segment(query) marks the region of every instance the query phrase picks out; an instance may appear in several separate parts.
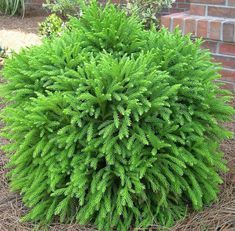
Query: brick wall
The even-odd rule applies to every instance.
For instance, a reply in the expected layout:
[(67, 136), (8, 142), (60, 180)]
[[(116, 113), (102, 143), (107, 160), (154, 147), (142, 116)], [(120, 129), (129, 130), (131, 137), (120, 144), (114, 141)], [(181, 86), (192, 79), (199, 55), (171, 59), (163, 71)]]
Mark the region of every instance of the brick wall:
[(235, 18), (235, 7), (233, 7), (232, 5), (234, 2), (234, 6), (235, 6), (235, 0), (234, 1), (230, 0), (191, 0), (190, 14), (195, 15), (210, 16), (215, 17), (234, 18)]
[(222, 77), (221, 81), (225, 83), (225, 87), (235, 92), (235, 0), (191, 0), (190, 7), (189, 11), (162, 16), (161, 21), (162, 25), (168, 28), (172, 32), (177, 25), (181, 30), (183, 34), (191, 33), (193, 37), (202, 37), (205, 41), (202, 47), (208, 49), (212, 52), (213, 60), (222, 64), (223, 70), (221, 71)]
[(176, 0), (173, 4), (171, 8), (167, 9), (163, 9), (162, 14), (163, 15), (172, 14), (170, 13), (184, 12), (189, 10), (190, 6), (190, 0)]

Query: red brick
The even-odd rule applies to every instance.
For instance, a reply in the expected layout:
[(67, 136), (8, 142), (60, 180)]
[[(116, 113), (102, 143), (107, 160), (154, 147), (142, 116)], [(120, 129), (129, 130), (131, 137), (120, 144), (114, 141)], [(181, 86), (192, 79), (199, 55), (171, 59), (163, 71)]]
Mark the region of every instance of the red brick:
[(202, 20), (198, 20), (197, 25), (197, 36), (200, 37), (207, 38), (208, 26), (208, 20), (204, 19), (200, 19)]
[(177, 6), (177, 8), (185, 8), (189, 9), (190, 8), (190, 4), (188, 3), (178, 3)]
[(220, 43), (219, 46), (219, 53), (225, 54), (228, 55), (234, 55), (235, 57), (235, 43)]
[(204, 16), (206, 12), (206, 6), (202, 5), (192, 4), (190, 6), (190, 13), (191, 15), (195, 15)]
[(209, 52), (216, 53), (217, 51), (217, 46), (218, 42), (214, 41), (207, 40), (206, 42), (205, 40), (201, 46), (203, 49), (208, 49), (211, 51)]
[(162, 16), (161, 19), (161, 25), (169, 29), (170, 29), (171, 20), (171, 16), (167, 15), (166, 16)]
[(214, 53), (213, 57), (214, 61), (222, 64), (223, 67), (227, 68), (231, 68), (231, 69), (235, 67), (235, 56), (231, 56), (215, 55)]
[(219, 40), (221, 39), (222, 27), (222, 22), (217, 20), (213, 21), (211, 21), (210, 24), (210, 28), (209, 37), (210, 39)]
[(235, 28), (234, 22), (230, 22), (228, 21), (229, 22), (224, 22), (223, 25), (223, 41), (232, 42), (233, 42), (234, 35), (235, 31), (233, 30), (235, 30), (234, 26)]
[(178, 26), (181, 31), (183, 28), (182, 29), (183, 25), (183, 18), (180, 14), (179, 16), (173, 18), (173, 29), (177, 27)]
[(179, 13), (184, 11), (182, 9), (174, 8), (170, 8), (169, 11), (171, 14), (175, 13)]
[(231, 92), (235, 92), (235, 84), (227, 82), (219, 81), (220, 82), (224, 84), (221, 86), (221, 89), (225, 89), (231, 91)]
[(217, 5), (215, 4), (221, 5), (225, 5), (226, 0), (191, 0), (191, 3), (195, 3), (208, 4)]
[(234, 18), (235, 14), (235, 8), (229, 7), (224, 7), (212, 6), (208, 6), (208, 16), (222, 17), (229, 18)]
[(228, 5), (231, 6), (235, 6), (235, 0), (228, 0)]
[(165, 10), (161, 11), (161, 16), (169, 15), (169, 10), (163, 9)]
[(196, 29), (196, 20), (193, 18), (185, 18), (185, 23), (184, 34), (192, 33), (194, 36), (196, 32), (195, 33)]
[(184, 3), (186, 1), (184, 0), (176, 0), (175, 3)]
[(220, 79), (227, 81), (234, 83), (235, 83), (235, 69), (230, 69), (232, 70), (228, 69), (224, 69), (220, 71), (220, 73), (222, 76), (222, 78)]

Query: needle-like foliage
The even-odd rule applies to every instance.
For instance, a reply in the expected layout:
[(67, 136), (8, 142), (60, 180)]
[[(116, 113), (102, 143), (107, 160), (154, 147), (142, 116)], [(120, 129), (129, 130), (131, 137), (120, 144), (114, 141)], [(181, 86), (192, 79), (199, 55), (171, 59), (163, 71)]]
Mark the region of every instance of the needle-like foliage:
[(61, 222), (75, 221), (80, 224), (94, 224), (99, 230), (127, 230), (131, 227), (145, 228), (153, 224), (170, 226), (185, 215), (186, 208), (191, 207), (196, 210), (216, 200), (219, 186), (222, 182), (219, 172), (227, 169), (218, 142), (231, 134), (221, 126), (221, 122), (228, 120), (233, 113), (233, 109), (225, 104), (229, 99), (228, 93), (219, 89), (214, 82), (219, 76), (209, 54), (200, 48), (201, 41), (192, 42), (189, 36), (183, 37), (177, 31), (172, 34), (167, 31), (144, 30), (142, 25), (134, 16), (128, 17), (114, 6), (99, 7), (97, 2), (83, 8), (83, 14), (80, 20), (74, 19), (70, 21), (70, 29), (59, 38), (44, 42), (39, 46), (23, 50), (6, 61), (3, 73), (6, 81), (0, 92), (8, 104), (2, 113), (5, 124), (4, 136), (12, 142), (4, 148), (9, 156), (9, 175), (12, 189), (21, 193), (25, 205), (31, 209), (24, 219), (49, 223), (58, 216)]

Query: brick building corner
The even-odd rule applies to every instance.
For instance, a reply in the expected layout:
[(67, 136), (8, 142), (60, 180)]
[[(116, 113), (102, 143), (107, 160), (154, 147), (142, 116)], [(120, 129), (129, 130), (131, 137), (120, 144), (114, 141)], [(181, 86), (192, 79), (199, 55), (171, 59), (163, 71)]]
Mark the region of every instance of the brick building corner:
[[(161, 21), (162, 25), (166, 27), (171, 31), (173, 31), (175, 27), (179, 26), (183, 34), (191, 33), (193, 37), (202, 37), (205, 41), (203, 47), (210, 50), (215, 61), (221, 63), (223, 68), (221, 72), (222, 77), (220, 81), (225, 82), (225, 87), (235, 92), (235, 0), (190, 0), (189, 10), (167, 15), (161, 17)], [(182, 1), (189, 2), (186, 0), (179, 0)]]

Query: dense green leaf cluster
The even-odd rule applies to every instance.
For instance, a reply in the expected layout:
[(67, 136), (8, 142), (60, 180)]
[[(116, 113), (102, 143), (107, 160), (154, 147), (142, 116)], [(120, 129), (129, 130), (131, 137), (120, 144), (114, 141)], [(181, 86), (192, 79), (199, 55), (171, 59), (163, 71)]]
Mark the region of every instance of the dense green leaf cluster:
[(66, 28), (66, 24), (64, 23), (60, 17), (53, 13), (54, 14), (49, 15), (43, 22), (39, 24), (39, 35), (41, 35), (43, 37), (51, 38), (60, 36)]
[(189, 36), (183, 37), (176, 31), (173, 35), (164, 29), (158, 32), (154, 30), (146, 31), (134, 16), (128, 17), (112, 5), (102, 8), (94, 3), (85, 8), (81, 20), (73, 19), (70, 23), (71, 31), (66, 32), (59, 38), (44, 42), (40, 46), (23, 50), (6, 61), (4, 75), (6, 82), (1, 91), (8, 104), (2, 113), (6, 125), (4, 134), (11, 142), (5, 148), (10, 158), (9, 162), (11, 186), (13, 190), (20, 191), (24, 204), (32, 209), (23, 219), (50, 222), (58, 216), (61, 222), (69, 222), (75, 220), (80, 224), (94, 223), (100, 230), (127, 230), (131, 227), (147, 227), (152, 224), (159, 224), (170, 226), (184, 215), (188, 206), (197, 210), (216, 199), (219, 186), (222, 181), (218, 173), (226, 168), (219, 146), (220, 139), (228, 137), (230, 133), (220, 126), (220, 122), (228, 120), (234, 110), (224, 103), (230, 99), (226, 92), (221, 90), (213, 81), (218, 78), (217, 69), (211, 62), (209, 53), (200, 50), (200, 41), (192, 42)]

